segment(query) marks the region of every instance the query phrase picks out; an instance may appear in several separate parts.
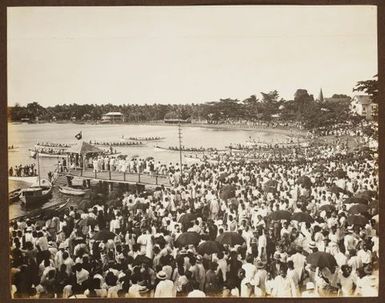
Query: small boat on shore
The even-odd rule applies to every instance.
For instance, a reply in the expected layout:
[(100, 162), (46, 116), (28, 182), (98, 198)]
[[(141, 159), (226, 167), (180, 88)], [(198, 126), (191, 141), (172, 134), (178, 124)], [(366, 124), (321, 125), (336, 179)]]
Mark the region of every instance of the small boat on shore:
[(40, 182), (22, 190), (20, 196), (21, 201), (22, 201), (25, 206), (25, 207), (29, 208), (40, 205), (41, 204), (48, 201), (52, 196), (52, 190), (53, 188), (51, 182), (45, 179), (41, 179)]
[(19, 200), (20, 195), (22, 190), (19, 188), (14, 190), (10, 192), (9, 192), (8, 196), (9, 198), (9, 202), (14, 202), (18, 200)]
[(76, 196), (83, 196), (86, 192), (84, 190), (70, 187), (66, 186), (59, 186), (59, 190), (62, 194)]
[[(38, 150), (39, 156), (40, 157), (50, 158), (54, 158), (65, 157), (66, 155), (67, 154), (63, 151), (59, 151), (45, 152), (39, 152)], [(31, 149), (29, 150), (30, 154), (30, 157), (35, 157), (36, 153), (37, 152), (33, 149)]]

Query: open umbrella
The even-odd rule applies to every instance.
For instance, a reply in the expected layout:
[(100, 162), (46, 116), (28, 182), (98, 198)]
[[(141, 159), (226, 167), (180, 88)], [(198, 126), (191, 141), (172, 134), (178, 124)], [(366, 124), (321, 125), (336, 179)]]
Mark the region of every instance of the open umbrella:
[(362, 215), (350, 215), (349, 217), (348, 215), (347, 222), (351, 225), (358, 225), (363, 226), (367, 224), (369, 220), (368, 218)]
[(146, 158), (146, 161), (153, 160), (154, 160), (154, 157), (150, 156)]
[(349, 214), (362, 214), (367, 213), (370, 208), (368, 205), (364, 204), (356, 204), (352, 206), (351, 206), (348, 211)]
[(333, 255), (330, 254), (325, 252), (314, 252), (316, 253), (309, 254), (306, 259), (307, 263), (319, 268), (322, 269), (326, 267), (333, 271), (337, 264), (336, 260)]
[(220, 198), (224, 200), (226, 200), (235, 197), (235, 193), (236, 187), (233, 185), (227, 185), (223, 187), (220, 192)]
[(374, 197), (374, 194), (371, 194), (375, 192), (367, 191), (361, 191), (363, 192), (359, 192), (355, 194), (355, 197), (362, 199), (364, 199), (368, 201), (371, 200), (372, 197)]
[(310, 223), (314, 222), (314, 220), (312, 216), (310, 214), (302, 212), (296, 212), (292, 214), (291, 220), (295, 220), (299, 222), (306, 222)]
[(344, 204), (368, 204), (368, 201), (367, 200), (355, 197), (350, 197), (344, 200)]
[(327, 171), (327, 167), (321, 164), (312, 169), (313, 172), (316, 172), (321, 173)]
[(335, 185), (334, 185), (330, 187), (329, 190), (331, 192), (337, 194), (341, 193), (345, 193), (347, 192), (343, 189)]
[(193, 213), (185, 213), (187, 214), (183, 214), (180, 218), (178, 222), (182, 224), (184, 226), (188, 226), (191, 222), (197, 218), (197, 215)]
[(96, 226), (98, 224), (95, 218), (89, 216), (88, 218), (87, 216), (87, 225), (94, 226)]
[(322, 211), (331, 212), (336, 210), (335, 206), (334, 206), (330, 204), (325, 204), (321, 206), (320, 205), (319, 210)]
[(214, 253), (217, 253), (224, 250), (223, 245), (216, 241), (205, 241), (199, 245), (197, 249), (198, 253), (202, 255), (206, 254), (210, 255)]
[(102, 241), (110, 239), (114, 239), (116, 235), (115, 233), (111, 232), (108, 230), (101, 230), (94, 235), (93, 239), (98, 241)]
[(289, 211), (283, 210), (278, 210), (273, 212), (268, 216), (270, 220), (291, 220), (291, 213)]
[(219, 181), (224, 182), (225, 181), (227, 176), (228, 176), (228, 173), (224, 172), (220, 174), (218, 178)]
[(152, 264), (152, 260), (146, 256), (144, 255), (137, 255), (135, 259), (134, 260), (133, 264), (136, 265), (142, 265), (143, 263), (147, 264), (151, 266)]
[(297, 183), (301, 185), (306, 188), (310, 188), (312, 184), (311, 179), (307, 176), (302, 176), (297, 179)]
[(265, 192), (269, 192), (273, 193), (277, 191), (277, 187), (278, 183), (276, 180), (270, 180), (264, 183), (266, 184), (263, 185), (263, 189)]
[(200, 236), (198, 233), (194, 232), (185, 232), (181, 234), (180, 234), (176, 240), (175, 244), (176, 246), (181, 247), (186, 246), (191, 244), (195, 245), (195, 246), (199, 244), (200, 240)]
[(345, 171), (341, 169), (337, 169), (334, 173), (335, 176), (340, 179), (345, 178), (347, 176)]
[(223, 245), (226, 244), (230, 246), (239, 245), (243, 244), (245, 241), (244, 239), (239, 233), (235, 232), (224, 232), (217, 237), (215, 241)]

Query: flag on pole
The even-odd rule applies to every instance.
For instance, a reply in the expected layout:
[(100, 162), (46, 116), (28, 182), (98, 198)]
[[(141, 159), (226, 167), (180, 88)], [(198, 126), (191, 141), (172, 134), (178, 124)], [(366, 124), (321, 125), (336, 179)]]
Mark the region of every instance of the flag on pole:
[(79, 133), (75, 135), (75, 138), (78, 140), (82, 139), (82, 131), (79, 132)]

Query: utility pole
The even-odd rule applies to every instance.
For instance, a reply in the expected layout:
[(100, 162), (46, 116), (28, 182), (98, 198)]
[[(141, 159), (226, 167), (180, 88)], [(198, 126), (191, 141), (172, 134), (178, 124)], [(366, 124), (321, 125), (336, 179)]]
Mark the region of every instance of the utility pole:
[(180, 163), (180, 171), (182, 175), (182, 131), (181, 124), (181, 120), (179, 117), (178, 131), (179, 147)]

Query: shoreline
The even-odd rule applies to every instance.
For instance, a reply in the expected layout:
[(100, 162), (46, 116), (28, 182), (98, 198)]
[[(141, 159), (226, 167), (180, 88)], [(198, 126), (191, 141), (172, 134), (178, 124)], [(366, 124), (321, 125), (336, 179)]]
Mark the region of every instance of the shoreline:
[[(255, 131), (260, 131), (267, 132), (276, 133), (294, 136), (303, 136), (307, 134), (307, 130), (296, 128), (298, 127), (287, 126), (289, 127), (279, 126), (275, 127), (271, 126), (259, 125), (255, 126), (251, 126), (244, 124), (218, 124), (196, 123), (182, 123), (181, 126), (185, 128), (194, 128), (192, 127), (201, 128), (223, 130), (232, 130)], [(141, 126), (161, 126), (174, 127), (179, 124), (172, 124), (161, 121), (133, 122), (100, 124), (102, 123), (75, 123), (71, 121), (60, 121), (58, 122), (54, 122), (32, 123), (35, 124), (65, 124), (84, 125), (91, 126), (89, 125), (98, 126), (128, 125)], [(9, 124), (16, 125), (22, 125), (21, 123), (15, 122), (9, 122)]]

